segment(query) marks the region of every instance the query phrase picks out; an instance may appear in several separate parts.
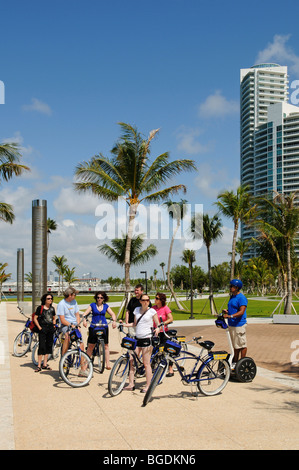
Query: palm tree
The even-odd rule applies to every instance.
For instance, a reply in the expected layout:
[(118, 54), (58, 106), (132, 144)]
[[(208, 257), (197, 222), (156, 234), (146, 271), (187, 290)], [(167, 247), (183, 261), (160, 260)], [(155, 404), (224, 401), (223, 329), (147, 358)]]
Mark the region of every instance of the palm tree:
[(56, 267), (55, 271), (58, 273), (59, 277), (59, 283), (58, 292), (58, 296), (61, 295), (61, 291), (63, 290), (63, 277), (65, 272), (66, 264), (67, 260), (64, 255), (60, 256), (58, 256), (54, 255), (51, 260)]
[[(133, 236), (131, 241), (130, 262), (131, 265), (139, 265), (145, 263), (158, 253), (157, 249), (152, 243), (146, 248), (142, 251), (142, 246), (144, 242), (144, 236), (139, 235), (137, 236)], [(111, 241), (112, 247), (107, 244), (103, 244), (98, 247), (99, 251), (120, 265), (124, 267), (125, 263), (127, 240), (128, 235), (123, 235), (123, 238), (118, 239), (114, 239)]]
[[(30, 171), (29, 167), (19, 164), (21, 156), (17, 144), (13, 143), (8, 144), (0, 144), (0, 180), (8, 181), (14, 176), (19, 176), (25, 171)], [(0, 202), (0, 220), (12, 224), (15, 218), (12, 205), (6, 203)]]
[(176, 226), (174, 231), (172, 237), (169, 250), (168, 262), (167, 275), (168, 287), (171, 292), (171, 294), (175, 301), (177, 306), (179, 310), (184, 310), (183, 306), (180, 303), (177, 298), (173, 288), (170, 280), (171, 264), (171, 260), (174, 241), (177, 233), (181, 225), (181, 221), (186, 214), (186, 205), (187, 201), (181, 199), (180, 202), (167, 201), (163, 204), (168, 208), (169, 216), (176, 221)]
[(236, 242), (236, 254), (239, 254), (239, 259), (237, 263), (236, 264), (236, 269), (237, 277), (242, 280), (242, 275), (244, 266), (243, 257), (244, 255), (252, 244), (253, 242), (249, 240), (245, 239), (243, 241), (240, 237)]
[(74, 282), (78, 281), (78, 279), (75, 275), (75, 267), (71, 268), (68, 267), (70, 266), (65, 266), (63, 270), (64, 279), (68, 284), (69, 286)]
[(158, 270), (156, 269), (154, 269), (153, 274), (154, 285), (154, 289), (157, 290), (157, 276)]
[(231, 279), (235, 278), (234, 277), (235, 266), (236, 244), (237, 236), (240, 222), (248, 223), (250, 219), (254, 217), (256, 207), (253, 203), (253, 198), (249, 192), (249, 186), (241, 186), (237, 188), (236, 193), (233, 191), (225, 191), (219, 194), (215, 203), (218, 207), (221, 213), (225, 216), (233, 219), (234, 229), (232, 245), (231, 270)]
[(47, 221), (47, 251), (48, 253), (49, 243), (49, 235), (54, 231), (57, 229), (57, 225), (56, 221), (50, 218), (48, 218)]
[(164, 270), (165, 264), (164, 262), (161, 262), (159, 266), (161, 267), (162, 271), (163, 281), (165, 287), (165, 274)]
[(257, 288), (257, 294), (265, 295), (266, 291), (266, 287), (273, 279), (273, 274), (269, 268), (268, 261), (260, 257), (254, 257), (256, 258), (251, 258), (248, 262), (247, 266), (247, 270), (252, 281), (256, 284)]
[(190, 283), (191, 297), (190, 308), (191, 314), (189, 318), (194, 320), (193, 309), (193, 264), (195, 261), (195, 251), (193, 250), (187, 249), (183, 251), (182, 261), (188, 264), (189, 268), (190, 278)]
[(5, 269), (8, 265), (8, 263), (0, 263), (0, 303), (2, 299), (2, 287), (3, 283), (7, 281), (7, 280), (11, 278), (11, 273), (7, 273), (6, 274)]
[(190, 171), (196, 168), (192, 160), (183, 159), (170, 161), (168, 152), (161, 154), (152, 161), (149, 160), (150, 146), (152, 141), (158, 133), (158, 129), (151, 131), (148, 138), (144, 139), (134, 126), (124, 123), (119, 123), (122, 131), (122, 136), (111, 151), (112, 155), (111, 159), (106, 158), (102, 155), (96, 155), (88, 162), (84, 162), (78, 165), (75, 172), (77, 180), (74, 187), (78, 191), (88, 191), (111, 202), (117, 201), (119, 197), (124, 197), (129, 207), (129, 216), (124, 267), (125, 271), (125, 281), (126, 297), (128, 301), (130, 289), (130, 255), (134, 224), (138, 206), (142, 202), (157, 202), (162, 201), (181, 190), (186, 191), (186, 187), (182, 184), (173, 185), (165, 188), (167, 182), (184, 171)]
[[(208, 214), (203, 214), (202, 219), (203, 219), (202, 228), (202, 235), (203, 241), (206, 246), (207, 252), (208, 269), (209, 283), (209, 293), (210, 309), (212, 314), (215, 314), (214, 304), (213, 297), (213, 281), (211, 267), (211, 255), (210, 250), (212, 242), (216, 242), (218, 240), (223, 236), (222, 227), (222, 222), (217, 214), (210, 218)], [(201, 234), (196, 234), (196, 227), (198, 224), (195, 223), (196, 214), (192, 219), (191, 224), (191, 229), (194, 234), (194, 238), (198, 238), (196, 236)]]
[(292, 306), (292, 250), (299, 228), (299, 208), (297, 204), (297, 200), (299, 195), (298, 191), (288, 195), (280, 194), (275, 191), (273, 199), (262, 197), (258, 199), (259, 208), (258, 219), (254, 222), (257, 228), (267, 239), (271, 245), (279, 261), (280, 267), (284, 266), (275, 243), (275, 239), (282, 241), (284, 250), (286, 254), (286, 268), (285, 275), (287, 290), (286, 299), (284, 309), (284, 314), (291, 314)]
[(26, 273), (24, 277), (26, 282), (33, 284), (32, 283), (32, 272), (28, 272), (30, 273)]

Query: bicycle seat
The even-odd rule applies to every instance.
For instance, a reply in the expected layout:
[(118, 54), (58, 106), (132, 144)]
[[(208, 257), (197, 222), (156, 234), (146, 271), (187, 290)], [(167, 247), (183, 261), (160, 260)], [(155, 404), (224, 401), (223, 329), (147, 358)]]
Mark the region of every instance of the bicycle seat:
[(173, 329), (171, 329), (167, 331), (166, 334), (171, 337), (173, 337), (177, 335), (177, 330)]
[(209, 351), (212, 349), (215, 343), (211, 341), (207, 341), (209, 340), (205, 341), (198, 343), (198, 344)]

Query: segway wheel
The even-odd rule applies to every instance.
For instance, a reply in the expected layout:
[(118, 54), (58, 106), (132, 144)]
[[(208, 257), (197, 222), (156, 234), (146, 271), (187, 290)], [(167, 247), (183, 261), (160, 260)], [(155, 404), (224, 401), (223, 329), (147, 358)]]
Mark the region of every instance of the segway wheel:
[(254, 379), (256, 375), (257, 369), (256, 365), (252, 358), (248, 357), (244, 357), (246, 358), (242, 358), (236, 363), (235, 370), (235, 374), (238, 381), (243, 382), (250, 382)]

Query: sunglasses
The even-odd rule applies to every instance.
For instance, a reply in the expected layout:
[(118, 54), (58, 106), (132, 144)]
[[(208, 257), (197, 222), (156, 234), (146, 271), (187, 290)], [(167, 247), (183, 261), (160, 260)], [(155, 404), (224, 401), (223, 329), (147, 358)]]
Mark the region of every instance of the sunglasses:
[(47, 297), (46, 300), (53, 300), (53, 298), (51, 297)]
[(144, 301), (150, 302), (149, 301), (151, 300), (149, 299), (141, 299), (139, 300), (143, 302)]
[(102, 296), (97, 296), (97, 299), (104, 299), (104, 297)]

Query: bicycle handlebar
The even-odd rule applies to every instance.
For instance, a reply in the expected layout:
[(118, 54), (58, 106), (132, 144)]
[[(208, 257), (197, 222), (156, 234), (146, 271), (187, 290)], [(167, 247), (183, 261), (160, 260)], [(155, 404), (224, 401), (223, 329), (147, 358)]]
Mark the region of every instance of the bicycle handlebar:
[(29, 318), (23, 311), (21, 307), (17, 306), (17, 307), (19, 311), (25, 318), (30, 319), (30, 315)]

